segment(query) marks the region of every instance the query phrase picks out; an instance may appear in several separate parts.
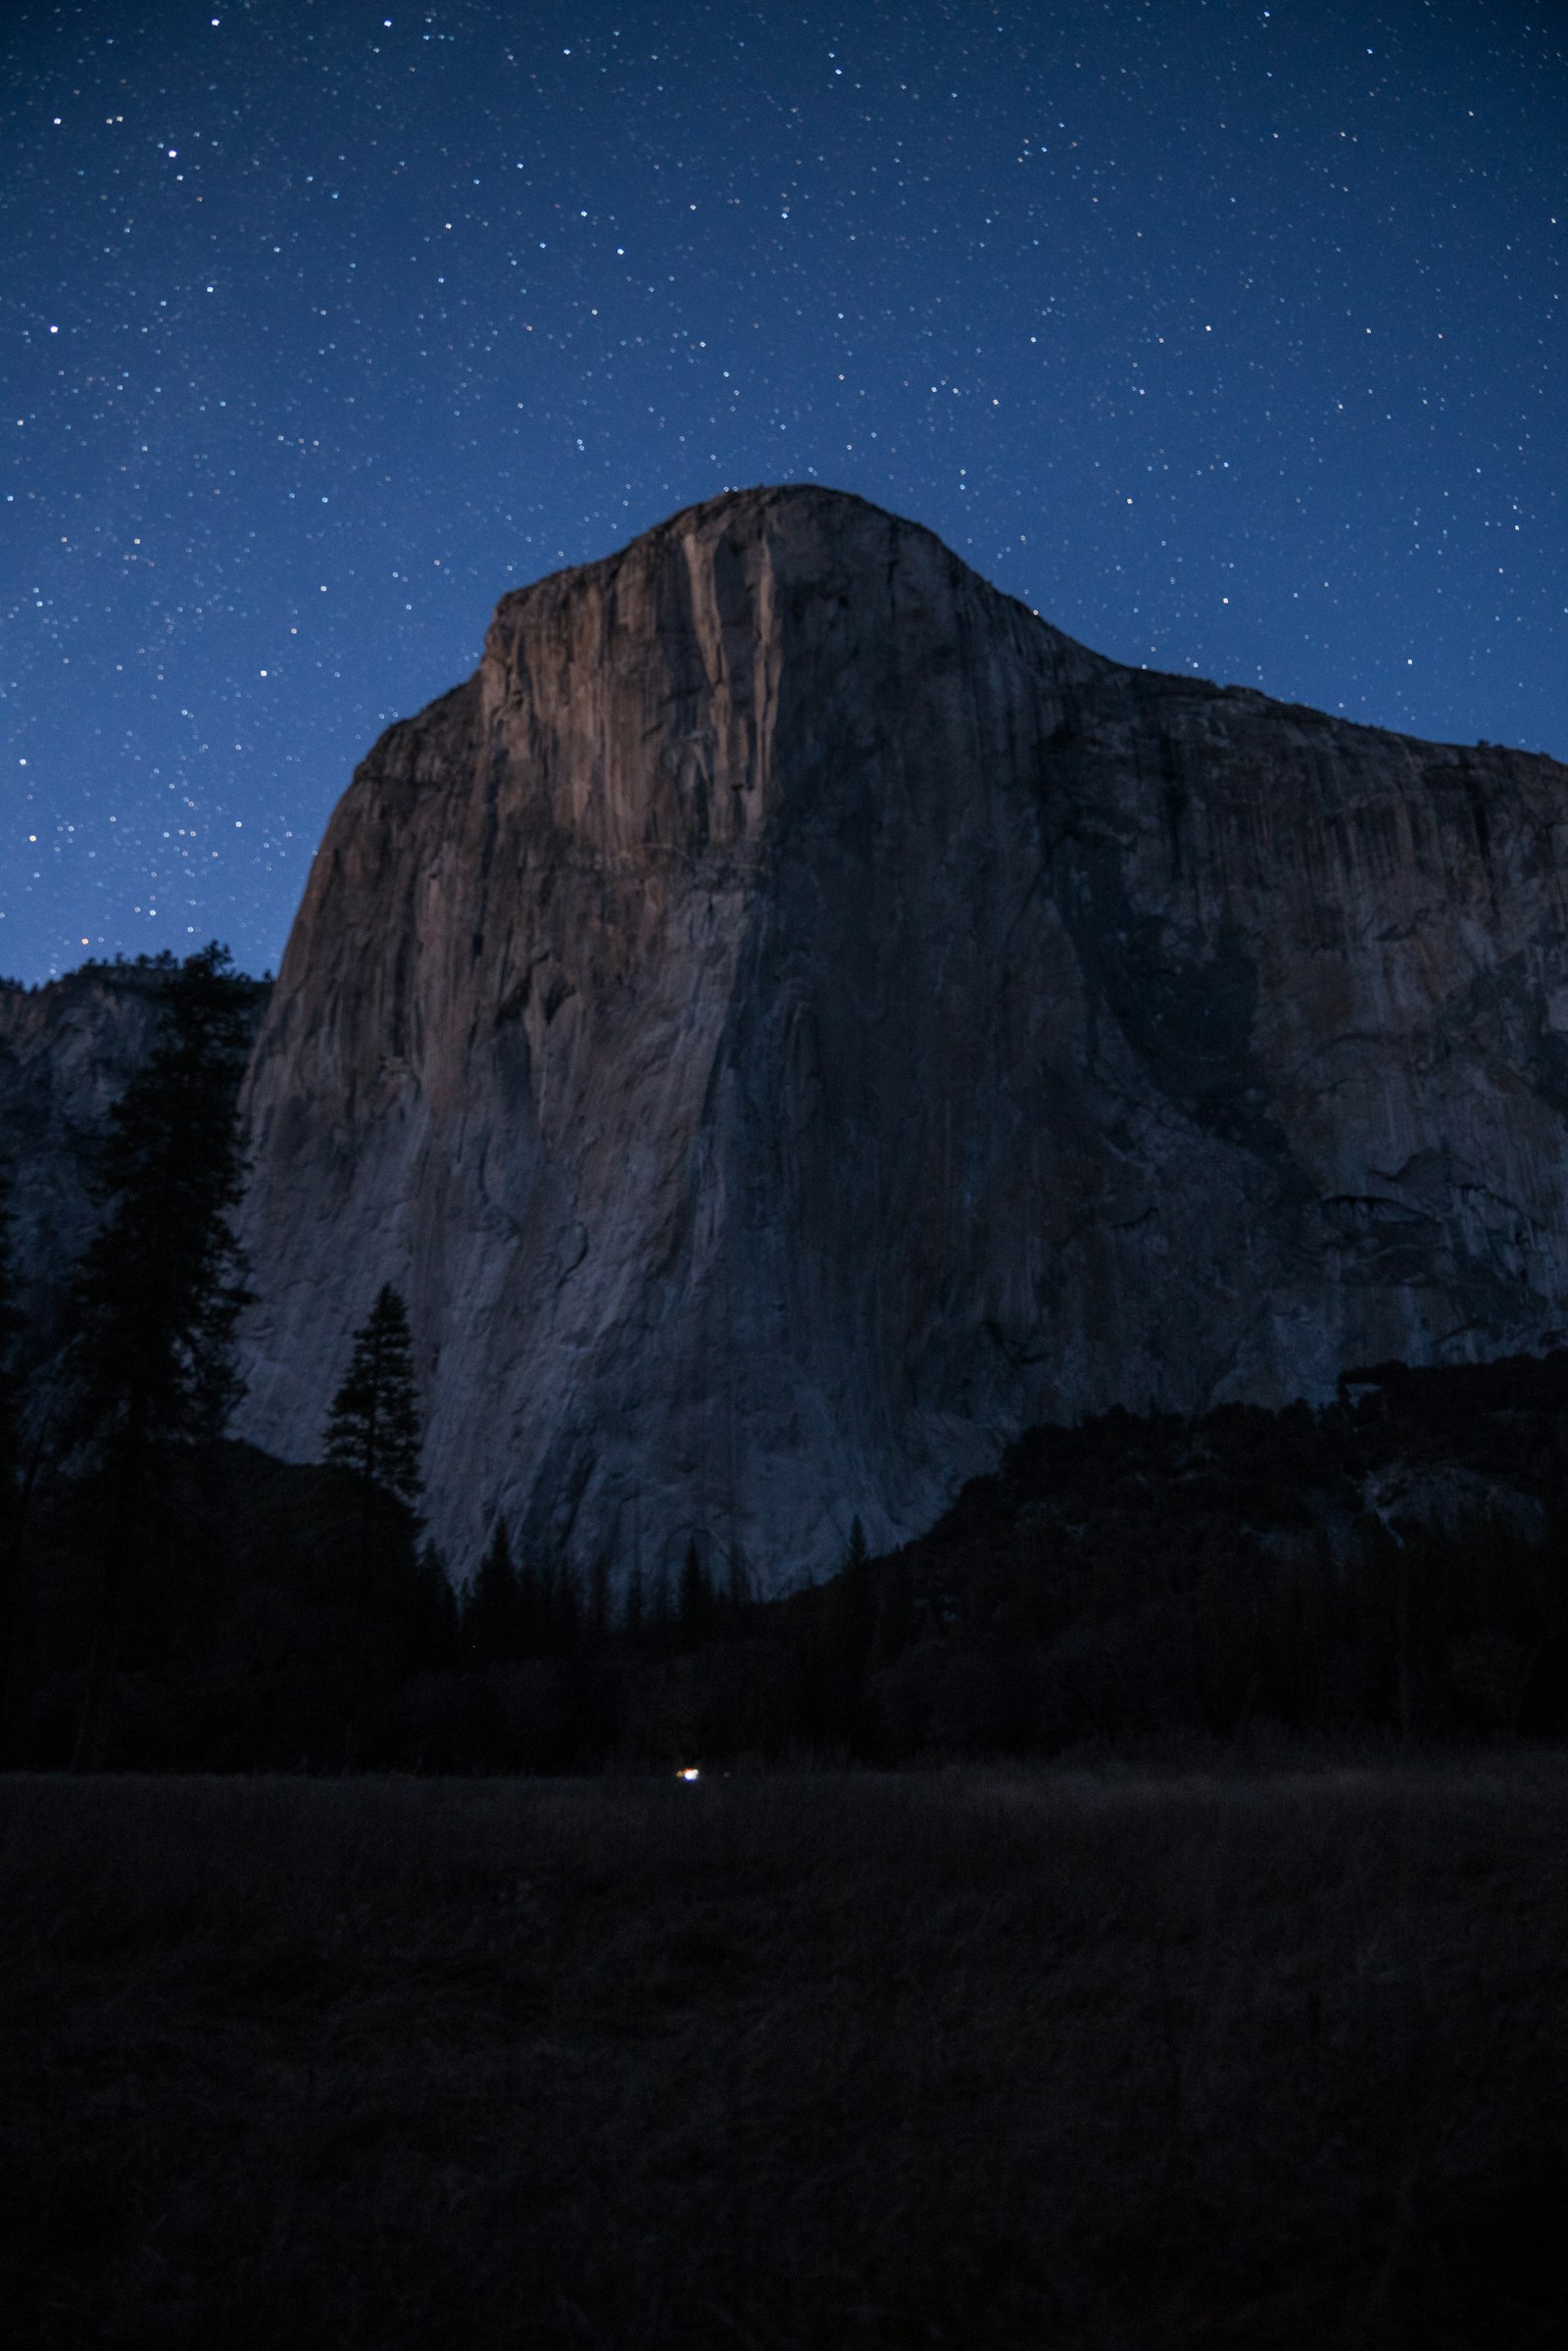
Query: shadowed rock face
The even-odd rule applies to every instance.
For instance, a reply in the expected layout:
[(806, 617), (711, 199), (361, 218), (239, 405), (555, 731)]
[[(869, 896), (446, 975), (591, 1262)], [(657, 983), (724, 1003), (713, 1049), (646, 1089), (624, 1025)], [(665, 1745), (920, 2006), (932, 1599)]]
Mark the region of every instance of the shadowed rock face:
[(916, 1531), (1024, 1425), (1122, 1403), (1192, 1411), (1222, 1399), (1319, 1396), (1353, 1362), (1481, 1355), (1562, 1341), (1568, 1321), (1568, 962), (1562, 880), (1568, 770), (1542, 757), (1431, 745), (1095, 657), (979, 579), (928, 533), (841, 494), (785, 488), (731, 495), (677, 516), (615, 557), (507, 597), (474, 678), (380, 739), (330, 820), (258, 1046), (247, 1094), (256, 1168), (245, 1223), (263, 1305), (250, 1323), (244, 1434), (286, 1454), (311, 1455), (354, 1328), (384, 1280), (407, 1293), (424, 1380), (429, 1517), (458, 1565), (498, 1507), (530, 1542), (652, 1576), (697, 1538), (767, 1590), (834, 1565), (855, 1512), (875, 1546)]
[(89, 965), (35, 989), (0, 982), (0, 1167), (13, 1182), (11, 1242), (24, 1320), (22, 1368), (30, 1386), (59, 1344), (59, 1315), (68, 1275), (100, 1221), (103, 1208), (92, 1182), (111, 1108), (152, 1047), (157, 1027), (156, 973), (133, 965)]
[[(111, 1110), (158, 1040), (162, 976), (156, 963), (91, 963), (33, 989), (0, 980), (0, 1170), (13, 1184), (11, 1244), (23, 1322), (19, 1365), (24, 1377), (24, 1420), (37, 1431), (49, 1417), (53, 1361), (61, 1337), (61, 1315), (70, 1276), (104, 1215), (104, 1198), (97, 1182)], [(249, 984), (253, 1028), (267, 994), (266, 983)]]

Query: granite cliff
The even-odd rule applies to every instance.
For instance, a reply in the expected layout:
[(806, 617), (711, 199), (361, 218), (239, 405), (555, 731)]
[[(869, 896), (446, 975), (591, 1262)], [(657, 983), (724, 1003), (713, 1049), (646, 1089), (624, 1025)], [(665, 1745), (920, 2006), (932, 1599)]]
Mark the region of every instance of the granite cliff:
[(1028, 1423), (1102, 1409), (1324, 1396), (1348, 1364), (1481, 1357), (1568, 1336), (1568, 770), (1544, 757), (1429, 744), (1095, 656), (976, 576), (928, 532), (842, 494), (789, 487), (729, 495), (680, 514), (607, 561), (546, 579), (501, 602), (476, 674), (375, 745), (330, 819), (274, 990), (246, 1085), (255, 1170), (244, 1225), (262, 1301), (248, 1328), (243, 1434), (283, 1454), (311, 1457), (354, 1329), (384, 1280), (408, 1297), (425, 1390), (429, 1517), (463, 1566), (497, 1508), (531, 1543), (652, 1577), (696, 1537), (714, 1566), (771, 1590), (835, 1564), (855, 1513), (876, 1546), (918, 1531)]

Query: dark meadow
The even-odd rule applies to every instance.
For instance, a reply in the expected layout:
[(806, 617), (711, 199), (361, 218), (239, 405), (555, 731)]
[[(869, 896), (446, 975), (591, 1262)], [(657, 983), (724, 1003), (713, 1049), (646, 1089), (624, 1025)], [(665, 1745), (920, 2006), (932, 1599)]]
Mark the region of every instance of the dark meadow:
[(7, 2101), (0, 2127), (0, 2233), (11, 2339), (43, 2346), (226, 2345), (706, 2347), (1209, 2345), (1544, 2346), (1560, 2342), (1564, 2287), (1564, 1778), (1560, 1759), (1377, 1757), (1278, 1771), (1213, 1758), (1200, 1770), (962, 1768), (941, 1772), (538, 1780), (11, 1777), (0, 1801)]

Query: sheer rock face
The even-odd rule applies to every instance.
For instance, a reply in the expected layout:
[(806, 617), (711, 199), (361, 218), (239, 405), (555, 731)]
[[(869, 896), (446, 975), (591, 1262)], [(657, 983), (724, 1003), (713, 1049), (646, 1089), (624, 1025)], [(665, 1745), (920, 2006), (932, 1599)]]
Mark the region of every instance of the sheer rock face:
[(1093, 656), (980, 580), (929, 534), (845, 495), (792, 488), (732, 495), (677, 516), (617, 556), (505, 598), (475, 676), (377, 744), (331, 818), (259, 1042), (247, 1093), (256, 1169), (245, 1220), (263, 1305), (251, 1320), (244, 1434), (286, 1454), (312, 1455), (354, 1329), (386, 1280), (408, 1297), (424, 1385), (429, 1518), (460, 1569), (498, 1507), (528, 1543), (652, 1578), (696, 1536), (715, 1566), (772, 1590), (835, 1564), (857, 1512), (875, 1547), (916, 1531), (1024, 1425), (1098, 1409), (1321, 1396), (1349, 1364), (1501, 1353), (1568, 1336), (1568, 955), (1563, 884), (1568, 770), (1542, 757), (1431, 745)]

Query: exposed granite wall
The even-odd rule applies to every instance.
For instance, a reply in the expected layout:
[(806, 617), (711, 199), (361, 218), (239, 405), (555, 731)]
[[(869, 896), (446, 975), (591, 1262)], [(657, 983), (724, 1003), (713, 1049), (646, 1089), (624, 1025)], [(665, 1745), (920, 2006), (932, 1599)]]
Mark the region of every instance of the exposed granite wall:
[(460, 1566), (497, 1506), (532, 1541), (653, 1574), (697, 1538), (768, 1589), (832, 1566), (857, 1512), (874, 1545), (917, 1530), (1029, 1421), (1100, 1408), (1321, 1395), (1350, 1362), (1483, 1354), (1561, 1341), (1568, 1326), (1568, 955), (1563, 887), (1568, 770), (1544, 758), (1424, 744), (1209, 685), (1110, 664), (986, 585), (927, 532), (837, 493), (794, 488), (734, 494), (677, 516), (613, 558), (507, 597), (475, 676), (376, 745), (331, 818), (283, 964), (247, 1088), (256, 1165), (245, 1224), (264, 1304), (249, 1324), (246, 1434), (282, 1452), (311, 1455), (355, 1325), (385, 1279), (407, 1292), (425, 1384), (430, 1519)]

